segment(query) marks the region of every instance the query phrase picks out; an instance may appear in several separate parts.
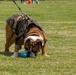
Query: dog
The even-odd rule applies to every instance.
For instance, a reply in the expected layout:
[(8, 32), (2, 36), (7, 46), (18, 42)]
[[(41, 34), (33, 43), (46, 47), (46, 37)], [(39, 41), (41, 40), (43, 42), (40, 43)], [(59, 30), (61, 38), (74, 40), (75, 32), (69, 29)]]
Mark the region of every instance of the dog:
[(25, 14), (16, 14), (12, 16), (7, 19), (6, 24), (5, 31), (6, 29), (6, 38), (5, 51), (3, 51), (7, 54), (10, 53), (9, 49), (12, 44), (15, 43), (15, 50), (12, 56), (13, 57), (18, 57), (18, 52), (21, 48), (23, 44), (24, 46), (25, 51), (30, 51), (28, 50), (32, 51), (37, 57), (37, 55), (40, 51), (41, 50), (42, 51), (42, 55), (44, 56), (48, 56), (46, 52), (46, 43), (47, 39), (46, 35), (44, 31), (38, 22), (34, 20)]

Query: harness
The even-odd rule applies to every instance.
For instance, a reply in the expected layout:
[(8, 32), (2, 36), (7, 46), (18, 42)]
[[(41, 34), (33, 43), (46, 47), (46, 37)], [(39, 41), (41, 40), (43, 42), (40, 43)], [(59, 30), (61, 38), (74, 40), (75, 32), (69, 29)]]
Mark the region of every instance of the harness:
[(39, 23), (37, 22), (35, 21), (37, 20), (34, 20), (28, 16), (24, 14), (19, 15), (21, 14), (16, 14), (8, 18), (6, 22), (7, 22), (7, 23), (11, 28), (16, 35), (18, 37), (22, 36), (22, 35), (27, 33), (28, 31), (29, 26), (31, 26), (33, 24), (39, 28), (39, 29), (43, 31), (43, 30)]

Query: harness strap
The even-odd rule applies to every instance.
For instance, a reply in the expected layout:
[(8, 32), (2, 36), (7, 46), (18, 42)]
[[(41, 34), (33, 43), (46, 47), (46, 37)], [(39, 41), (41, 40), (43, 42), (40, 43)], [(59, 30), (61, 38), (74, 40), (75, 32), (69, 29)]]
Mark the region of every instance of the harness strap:
[(16, 28), (18, 20), (22, 17), (20, 15), (18, 18), (14, 18), (15, 22), (13, 26), (13, 29), (17, 29)]

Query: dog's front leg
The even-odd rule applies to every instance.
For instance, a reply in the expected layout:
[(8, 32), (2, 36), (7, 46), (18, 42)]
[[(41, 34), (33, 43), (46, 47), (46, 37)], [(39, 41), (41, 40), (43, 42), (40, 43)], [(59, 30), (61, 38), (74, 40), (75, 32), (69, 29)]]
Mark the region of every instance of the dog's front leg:
[(15, 50), (12, 56), (13, 57), (18, 57), (18, 52), (21, 48), (21, 45), (19, 44), (15, 44)]
[(43, 46), (42, 47), (42, 55), (44, 56), (48, 56), (46, 52), (46, 45), (45, 45)]
[(20, 47), (24, 44), (23, 39), (23, 37), (19, 37), (21, 38), (16, 38), (15, 43), (15, 50), (12, 56), (13, 57), (18, 57), (18, 51), (22, 48)]

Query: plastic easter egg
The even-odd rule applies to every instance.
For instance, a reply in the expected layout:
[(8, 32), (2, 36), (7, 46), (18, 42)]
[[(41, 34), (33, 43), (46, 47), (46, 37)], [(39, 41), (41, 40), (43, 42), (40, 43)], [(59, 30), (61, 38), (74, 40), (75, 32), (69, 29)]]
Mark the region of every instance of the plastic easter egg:
[(23, 52), (19, 55), (23, 58), (26, 58), (27, 57), (27, 53), (25, 52)]

